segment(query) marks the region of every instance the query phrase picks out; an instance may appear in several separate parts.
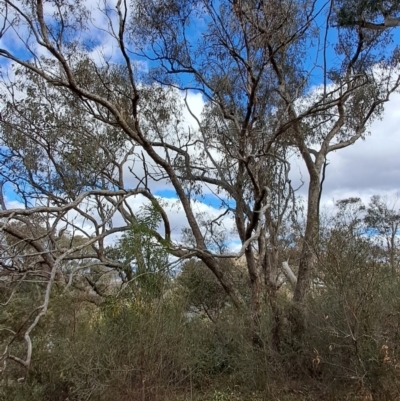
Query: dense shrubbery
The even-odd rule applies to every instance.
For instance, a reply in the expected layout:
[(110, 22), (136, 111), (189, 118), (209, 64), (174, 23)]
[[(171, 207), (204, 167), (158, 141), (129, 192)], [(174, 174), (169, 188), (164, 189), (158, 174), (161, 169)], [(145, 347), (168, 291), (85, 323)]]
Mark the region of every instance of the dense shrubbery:
[[(338, 213), (323, 224), (319, 208), (330, 155), (365, 138), (373, 122), (384, 116), (384, 105), (400, 88), (400, 59), (393, 28), (400, 27), (400, 1), (343, 0), (327, 1), (232, 0), (38, 1), (0, 0), (0, 360), (1, 400), (126, 401), (338, 399), (389, 400), (398, 398), (399, 332), (400, 213), (377, 195), (366, 207), (355, 197), (338, 203)], [(304, 209), (296, 196), (296, 181), (306, 184), (307, 199)], [(298, 174), (290, 173), (296, 154), (304, 163)]]
[[(152, 400), (291, 400), (394, 400), (400, 393), (400, 281), (385, 258), (375, 236), (368, 234), (363, 217), (364, 209), (354, 200), (339, 205), (339, 212), (329, 219), (321, 233), (312, 290), (309, 294), (304, 312), (292, 303), (290, 286), (283, 282), (272, 303), (269, 295), (265, 294), (258, 330), (258, 341), (254, 343), (252, 318), (248, 310), (234, 307), (214, 276), (200, 261), (190, 261), (184, 264), (179, 275), (168, 280), (165, 272), (157, 269), (152, 274), (164, 275), (162, 295), (155, 294), (146, 283), (135, 280), (116, 293), (109, 292), (100, 305), (81, 301), (73, 291), (54, 289), (50, 309), (34, 336), (34, 361), (28, 374), (10, 359), (2, 380), (1, 400), (67, 400), (71, 401)], [(245, 299), (249, 299), (247, 279), (238, 261), (223, 260), (233, 280)], [(27, 287), (19, 295), (19, 302), (25, 304), (35, 293), (35, 286)], [(297, 324), (304, 319), (306, 325)], [(15, 318), (21, 318), (9, 311)]]

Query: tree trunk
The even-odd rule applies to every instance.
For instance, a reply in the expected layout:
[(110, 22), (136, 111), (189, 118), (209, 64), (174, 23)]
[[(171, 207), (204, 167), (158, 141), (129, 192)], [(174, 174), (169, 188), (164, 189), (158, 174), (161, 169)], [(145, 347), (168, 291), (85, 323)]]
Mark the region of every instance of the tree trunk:
[(303, 304), (304, 302), (307, 291), (309, 289), (312, 270), (315, 258), (315, 254), (319, 230), (319, 200), (320, 188), (319, 175), (311, 176), (309, 188), (308, 199), (307, 219), (305, 232), (300, 259), (298, 272), (297, 283), (294, 294), (294, 301), (298, 304)]
[(264, 276), (265, 284), (269, 289), (271, 291), (276, 291), (277, 287), (278, 268), (279, 258), (279, 247), (277, 239), (277, 234), (275, 230), (270, 229), (269, 236), (270, 234), (269, 243), (269, 249), (266, 250), (266, 255), (264, 263)]
[[(276, 272), (278, 260), (278, 253), (277, 248), (271, 247), (273, 248), (267, 251), (263, 266), (264, 270), (264, 283), (270, 306), (273, 320), (271, 323), (271, 352), (279, 354), (281, 350), (280, 344), (283, 340), (282, 335), (282, 311), (278, 301), (277, 300), (277, 291), (278, 287), (276, 278), (277, 276)], [(271, 244), (276, 245), (275, 241), (272, 239)]]
[(262, 346), (262, 340), (260, 334), (261, 303), (261, 281), (257, 262), (255, 259), (253, 250), (249, 248), (245, 252), (245, 254), (250, 281), (251, 296), (250, 297), (250, 308), (252, 328), (253, 333), (252, 338), (254, 346)]

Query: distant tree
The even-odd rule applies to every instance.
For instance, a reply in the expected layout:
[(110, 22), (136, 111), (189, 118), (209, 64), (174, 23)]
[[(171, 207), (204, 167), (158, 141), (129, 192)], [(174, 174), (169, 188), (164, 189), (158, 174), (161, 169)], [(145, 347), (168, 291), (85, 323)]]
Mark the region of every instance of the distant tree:
[(398, 195), (390, 205), (389, 200), (378, 195), (374, 195), (371, 199), (366, 210), (365, 222), (372, 232), (371, 233), (378, 241), (382, 240), (388, 256), (389, 264), (393, 276), (398, 275), (400, 236), (400, 209), (395, 207), (398, 200)]

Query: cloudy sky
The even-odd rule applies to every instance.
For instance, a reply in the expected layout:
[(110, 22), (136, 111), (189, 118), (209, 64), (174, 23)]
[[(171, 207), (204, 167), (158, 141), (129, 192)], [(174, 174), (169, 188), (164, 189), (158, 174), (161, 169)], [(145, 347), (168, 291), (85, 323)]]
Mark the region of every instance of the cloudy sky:
[[(386, 105), (381, 119), (373, 122), (369, 129), (370, 134), (365, 140), (361, 139), (351, 146), (329, 154), (328, 159), (329, 164), (327, 168), (323, 191), (322, 204), (331, 205), (332, 201), (352, 197), (359, 197), (366, 201), (373, 195), (377, 194), (390, 197), (400, 191), (400, 94), (395, 93)], [(302, 179), (305, 183), (298, 193), (303, 196), (307, 196), (307, 181), (308, 173), (302, 159), (292, 159), (291, 176), (294, 187), (300, 185)], [(190, 107), (199, 115), (204, 104), (200, 94), (191, 94), (189, 98)], [(195, 122), (187, 115), (188, 120), (193, 126)]]
[[(350, 147), (332, 153), (328, 156), (329, 164), (326, 171), (326, 178), (322, 200), (322, 204), (330, 204), (334, 200), (343, 199), (349, 197), (359, 197), (367, 201), (372, 195), (377, 194), (392, 197), (396, 192), (400, 192), (400, 94), (394, 94), (391, 99), (385, 106), (385, 110), (381, 120), (374, 121), (370, 128), (371, 135), (367, 136), (365, 140), (360, 140)], [(303, 172), (303, 176), (307, 177), (304, 165), (299, 161), (297, 169)]]

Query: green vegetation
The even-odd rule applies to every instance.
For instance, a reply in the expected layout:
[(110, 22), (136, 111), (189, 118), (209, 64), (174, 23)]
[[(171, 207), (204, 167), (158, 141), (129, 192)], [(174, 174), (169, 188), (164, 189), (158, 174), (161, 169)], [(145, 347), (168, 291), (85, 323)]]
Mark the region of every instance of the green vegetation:
[[(263, 294), (262, 311), (259, 323), (259, 343), (253, 342), (251, 318), (244, 319), (246, 311), (234, 307), (216, 279), (200, 261), (190, 261), (183, 264), (178, 275), (174, 277), (147, 263), (146, 271), (134, 272), (126, 286), (114, 283), (98, 305), (78, 297), (73, 291), (66, 292), (57, 286), (53, 288), (49, 310), (32, 337), (35, 353), (29, 372), (9, 359), (2, 374), (1, 400), (169, 400), (333, 400), (395, 400), (400, 390), (400, 351), (399, 346), (400, 320), (400, 279), (393, 276), (387, 249), (379, 246), (374, 236), (366, 235), (370, 218), (361, 202), (355, 198), (339, 202), (337, 212), (322, 229), (316, 271), (307, 301), (307, 325), (299, 333), (290, 285), (284, 282), (277, 292), (273, 309), (267, 293)], [(20, 314), (34, 298), (42, 284), (22, 283), (13, 301), (3, 308), (3, 314), (17, 323), (21, 321)], [(249, 299), (245, 265), (239, 261), (226, 259), (222, 262), (245, 299)], [(127, 242), (138, 230), (133, 229), (120, 243), (120, 252), (125, 255), (137, 248), (135, 242)], [(140, 280), (146, 272), (153, 280)], [(14, 352), (18, 354), (23, 349), (15, 345)], [(23, 344), (17, 333), (15, 344)], [(2, 302), (8, 297), (3, 292)]]
[[(373, 122), (383, 117), (384, 107), (400, 88), (400, 55), (395, 32), (400, 25), (400, 1), (380, 0), (117, 0), (0, 0), (0, 400), (93, 401), (134, 400), (142, 401), (393, 400), (400, 398), (400, 253), (400, 214), (395, 201), (375, 194), (366, 206), (358, 197), (340, 200), (327, 216), (320, 210), (329, 156), (366, 138)], [(304, 200), (292, 181), (294, 160), (303, 165)]]

